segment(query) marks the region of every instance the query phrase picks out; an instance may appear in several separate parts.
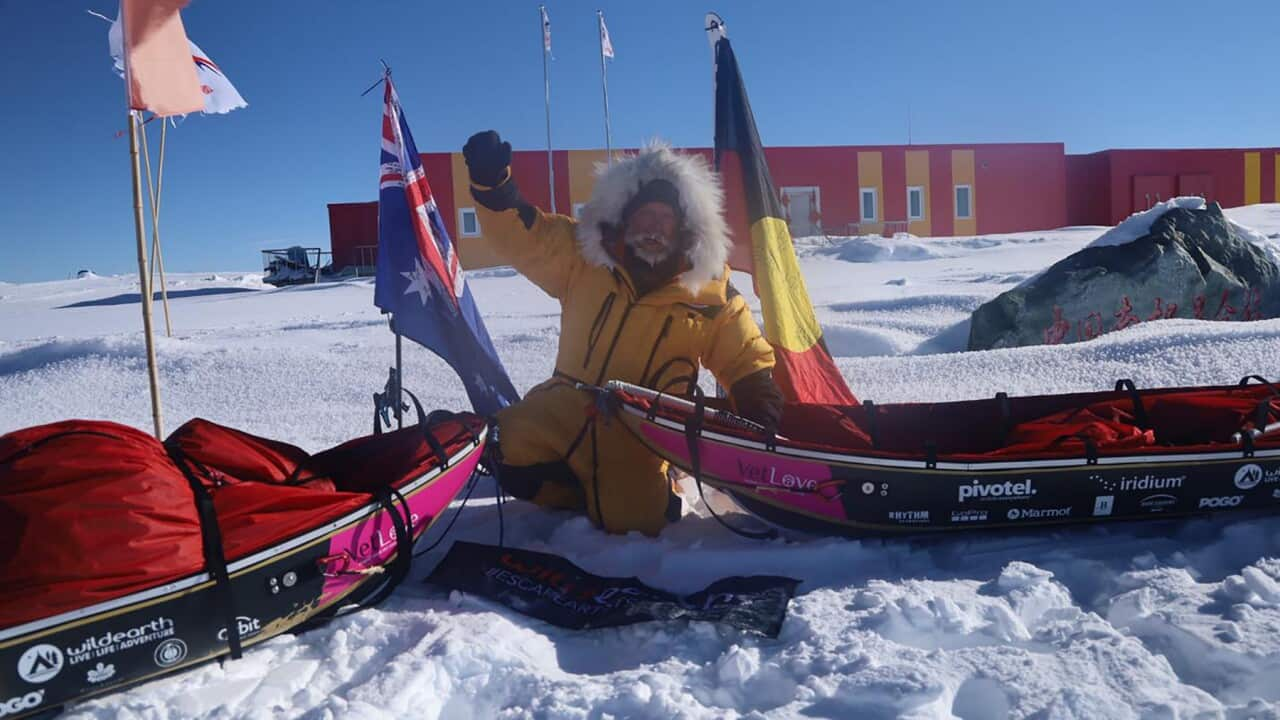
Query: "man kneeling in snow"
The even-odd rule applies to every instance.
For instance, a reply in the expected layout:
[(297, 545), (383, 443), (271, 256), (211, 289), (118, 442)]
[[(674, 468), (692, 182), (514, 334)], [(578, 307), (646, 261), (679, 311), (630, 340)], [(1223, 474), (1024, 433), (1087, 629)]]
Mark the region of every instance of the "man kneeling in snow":
[(582, 210), (581, 221), (540, 211), (522, 198), (510, 172), (511, 146), (491, 130), (472, 136), (463, 149), (485, 238), (492, 251), (561, 303), (561, 333), (553, 377), (498, 414), (502, 463), (496, 470), (502, 487), (512, 495), (547, 506), (585, 511), (593, 522), (611, 532), (641, 531), (652, 535), (680, 515), (680, 502), (666, 476), (666, 463), (653, 454), (618, 421), (594, 420), (592, 395), (575, 388), (575, 382), (597, 386), (613, 378), (668, 392), (690, 392), (703, 365), (729, 390), (736, 413), (775, 428), (783, 400), (771, 377), (774, 355), (741, 296), (728, 284), (730, 239), (723, 215), (723, 190), (704, 160), (657, 144), (599, 171), (592, 197)]

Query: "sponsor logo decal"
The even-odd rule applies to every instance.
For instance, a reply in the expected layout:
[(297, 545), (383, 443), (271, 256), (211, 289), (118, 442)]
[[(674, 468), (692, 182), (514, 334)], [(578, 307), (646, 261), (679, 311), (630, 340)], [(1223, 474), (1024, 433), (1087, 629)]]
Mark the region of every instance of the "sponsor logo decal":
[(1108, 516), (1112, 514), (1114, 506), (1115, 495), (1096, 496), (1093, 512), (1093, 516)]
[(114, 664), (106, 664), (98, 662), (96, 668), (90, 668), (87, 673), (87, 680), (89, 683), (96, 684), (104, 682), (115, 676), (115, 669)]
[(183, 661), (187, 655), (187, 646), (183, 640), (176, 638), (170, 638), (160, 643), (156, 648), (153, 654), (153, 658), (157, 666), (164, 668), (172, 667)]
[(811, 478), (804, 478), (791, 473), (780, 473), (775, 466), (765, 466), (748, 463), (738, 460), (738, 467), (741, 477), (750, 482), (802, 492), (813, 492), (817, 490), (818, 481)]
[(1139, 503), (1140, 508), (1149, 512), (1162, 512), (1176, 504), (1177, 500), (1175, 496), (1168, 494), (1155, 494), (1143, 498)]
[(1159, 490), (1168, 490), (1181, 488), (1186, 479), (1185, 475), (1166, 477), (1148, 473), (1143, 475), (1123, 476), (1111, 479), (1106, 478), (1101, 475), (1094, 475), (1093, 479), (1099, 483), (1105, 491), (1110, 493)]
[(958, 501), (962, 503), (974, 498), (984, 501), (994, 500), (999, 501), (1025, 500), (1030, 498), (1037, 493), (1030, 479), (1017, 482), (1009, 481), (1001, 483), (982, 483), (976, 478), (968, 484), (960, 485), (958, 491)]
[(147, 644), (173, 636), (175, 632), (175, 622), (170, 618), (161, 616), (141, 625), (122, 631), (109, 631), (85, 639), (78, 646), (66, 648), (70, 664), (74, 665), (113, 654), (119, 651)]
[(1198, 508), (1202, 509), (1209, 508), (1228, 508), (1235, 507), (1240, 505), (1244, 497), (1243, 495), (1235, 495), (1233, 496), (1205, 497), (1199, 499)]
[(20, 657), (18, 663), (18, 671), (21, 678), (25, 681), (32, 684), (42, 684), (56, 677), (60, 672), (64, 663), (64, 657), (62, 651), (54, 645), (43, 643), (28, 648)]
[(870, 482), (864, 482), (861, 487), (863, 494), (869, 495), (874, 494), (875, 490), (875, 485)]
[(0, 702), (0, 718), (28, 710), (34, 709), (42, 704), (44, 699), (44, 688), (16, 697)]
[[(257, 634), (261, 631), (261, 624), (258, 619), (244, 616), (239, 616), (236, 618), (239, 637), (243, 639), (251, 637)], [(217, 634), (217, 639), (223, 641), (227, 641), (227, 630), (224, 626)]]
[(930, 514), (928, 510), (912, 510), (908, 511), (891, 511), (887, 514), (890, 519), (900, 523), (925, 523), (929, 522)]
[(966, 509), (964, 510), (953, 510), (951, 513), (951, 522), (955, 523), (986, 522), (988, 519), (988, 510)]
[(1010, 520), (1014, 521), (1021, 520), (1034, 520), (1060, 518), (1069, 516), (1072, 508), (1069, 506), (1064, 508), (1012, 508), (1007, 511), (1006, 516)]
[(1255, 464), (1250, 463), (1242, 466), (1236, 472), (1234, 478), (1234, 484), (1238, 489), (1247, 491), (1257, 487), (1263, 480), (1264, 474), (1262, 468)]

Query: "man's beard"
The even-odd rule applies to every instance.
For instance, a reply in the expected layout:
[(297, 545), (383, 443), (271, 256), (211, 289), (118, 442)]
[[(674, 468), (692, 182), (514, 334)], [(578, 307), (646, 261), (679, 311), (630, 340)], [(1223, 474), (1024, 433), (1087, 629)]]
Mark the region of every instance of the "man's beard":
[[(672, 253), (672, 244), (660, 236), (650, 233), (628, 233), (625, 238), (626, 244), (637, 258), (654, 267), (668, 259)], [(661, 248), (649, 248), (650, 240), (655, 240), (661, 243)]]

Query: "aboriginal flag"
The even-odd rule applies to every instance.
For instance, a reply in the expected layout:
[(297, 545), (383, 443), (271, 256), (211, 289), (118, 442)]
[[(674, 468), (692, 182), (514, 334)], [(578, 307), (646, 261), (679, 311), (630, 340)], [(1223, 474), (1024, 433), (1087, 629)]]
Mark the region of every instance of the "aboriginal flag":
[(765, 335), (776, 354), (775, 380), (789, 402), (853, 405), (857, 403), (827, 349), (799, 265), (787, 224), (765, 158), (739, 67), (728, 38), (720, 37), (715, 44), (715, 161), (725, 186), (731, 226), (739, 230), (730, 265), (752, 274), (755, 291), (761, 302)]

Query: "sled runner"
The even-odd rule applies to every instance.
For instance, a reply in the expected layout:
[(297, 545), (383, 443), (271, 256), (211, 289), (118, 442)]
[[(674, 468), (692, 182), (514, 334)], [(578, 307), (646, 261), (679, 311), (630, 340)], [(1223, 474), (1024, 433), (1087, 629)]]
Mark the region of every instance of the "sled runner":
[(763, 427), (708, 405), (699, 391), (691, 401), (620, 382), (607, 385), (625, 424), (649, 447), (702, 482), (727, 492), (749, 511), (779, 526), (820, 534), (839, 535), (935, 531), (1161, 517), (1227, 510), (1280, 509), (1280, 390), (1256, 375), (1231, 386), (1139, 390), (1128, 380), (1118, 382), (1114, 391), (980, 400), (938, 403), (786, 406), (779, 435), (766, 437)]
[(325, 621), (344, 611), (380, 602), (407, 574), (413, 545), (467, 483), (481, 458), (487, 435), (485, 420), (473, 414), (434, 413), (415, 426), (357, 439), (317, 454), (197, 419), (174, 432), (164, 444), (137, 430), (110, 422), (69, 421), (25, 429), (0, 437), (0, 718), (20, 717), (130, 685), (218, 657), (237, 657), (244, 647)]

